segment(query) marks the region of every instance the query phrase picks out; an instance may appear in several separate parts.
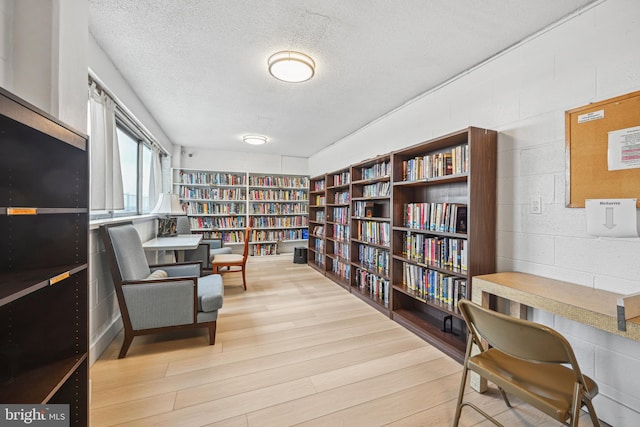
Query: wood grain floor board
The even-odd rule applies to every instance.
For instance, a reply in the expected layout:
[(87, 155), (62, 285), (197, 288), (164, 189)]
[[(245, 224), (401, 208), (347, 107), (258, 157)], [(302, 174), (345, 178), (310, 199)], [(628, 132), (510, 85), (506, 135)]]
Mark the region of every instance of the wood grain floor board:
[[(91, 427), (126, 426), (214, 427), (313, 426), (448, 426), (452, 423), (461, 371), (460, 365), (307, 265), (293, 264), (291, 254), (272, 257), (250, 257), (247, 273), (248, 290), (244, 292), (240, 274), (225, 275), (225, 301), (219, 316), (216, 346), (207, 345), (205, 331), (185, 331), (159, 336), (136, 337), (126, 359), (117, 359), (122, 335), (113, 341), (90, 370), (92, 387), (90, 413)], [(507, 426), (555, 426), (560, 424), (513, 398), (514, 409), (508, 409), (492, 387), (483, 395), (468, 390), (466, 395)], [(460, 426), (490, 426), (482, 416), (468, 408), (463, 411)], [(581, 416), (581, 425), (591, 426), (588, 415)]]

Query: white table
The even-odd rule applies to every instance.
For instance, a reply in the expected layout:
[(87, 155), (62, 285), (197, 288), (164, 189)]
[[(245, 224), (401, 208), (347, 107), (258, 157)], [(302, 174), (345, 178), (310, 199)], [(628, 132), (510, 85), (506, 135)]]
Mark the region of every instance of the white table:
[(202, 239), (202, 234), (186, 234), (169, 237), (158, 237), (143, 243), (143, 249), (146, 251), (155, 251), (156, 255), (160, 251), (175, 251), (177, 254), (177, 262), (184, 262), (184, 250), (192, 250), (197, 248)]

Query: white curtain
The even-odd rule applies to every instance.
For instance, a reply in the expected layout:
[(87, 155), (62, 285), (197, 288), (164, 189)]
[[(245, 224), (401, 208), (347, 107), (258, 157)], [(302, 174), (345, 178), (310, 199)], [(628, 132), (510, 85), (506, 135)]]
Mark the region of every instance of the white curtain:
[(91, 210), (124, 210), (124, 203), (123, 188), (120, 158), (116, 129), (115, 110), (115, 103), (105, 94), (99, 91), (93, 83), (89, 89), (89, 107), (91, 130), (90, 128), (91, 206)]
[(150, 210), (154, 208), (158, 200), (159, 194), (163, 192), (162, 185), (162, 179), (161, 156), (159, 151), (156, 147), (152, 147), (152, 156), (150, 172), (149, 189), (149, 208)]

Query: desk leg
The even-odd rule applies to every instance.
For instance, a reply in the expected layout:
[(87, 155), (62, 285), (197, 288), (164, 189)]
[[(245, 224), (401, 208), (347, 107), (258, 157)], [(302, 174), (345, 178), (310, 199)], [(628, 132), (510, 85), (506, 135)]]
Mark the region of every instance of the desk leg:
[[(483, 393), (487, 391), (487, 380), (481, 377), (475, 372), (470, 372), (470, 376), (469, 382), (472, 389), (480, 393)], [(473, 301), (479, 304), (486, 308), (490, 308), (491, 294), (483, 291), (481, 297), (481, 301)], [(474, 345), (472, 349), (472, 355), (478, 354), (480, 352), (478, 347)], [(487, 345), (484, 341), (483, 345)]]

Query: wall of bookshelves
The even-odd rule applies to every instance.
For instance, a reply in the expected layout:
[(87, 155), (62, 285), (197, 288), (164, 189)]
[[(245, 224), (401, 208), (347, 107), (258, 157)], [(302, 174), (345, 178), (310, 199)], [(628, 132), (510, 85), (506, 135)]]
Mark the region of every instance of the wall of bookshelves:
[[(320, 176), (311, 180), (310, 224), (317, 232), (309, 241), (309, 263), (330, 278), (457, 360), (462, 360), (466, 343), (466, 328), (457, 307), (457, 300), (471, 295), (471, 276), (495, 272), (496, 242), (496, 188), (497, 136), (495, 131), (470, 127), (463, 130), (359, 163), (341, 171)], [(343, 178), (337, 176), (348, 170), (351, 181), (348, 192)], [(344, 231), (349, 237), (349, 245), (340, 239)], [(349, 277), (349, 285), (345, 287), (345, 277)], [(344, 266), (346, 258), (350, 260), (350, 265)], [(343, 222), (345, 213), (350, 221)], [(342, 204), (348, 196), (350, 203)]]
[(326, 175), (321, 175), (310, 179), (309, 196), (309, 230), (308, 253), (308, 264), (324, 274), (326, 269), (325, 252), (326, 205)]
[(293, 245), (307, 241), (308, 215), (308, 177), (304, 176), (260, 174), (186, 169), (173, 169), (174, 191), (178, 194), (190, 221), (192, 232), (203, 233), (206, 238), (220, 238), (228, 245), (242, 245), (244, 238), (244, 229), (248, 226), (252, 227), (250, 238), (250, 254), (261, 256), (293, 251)]
[(326, 212), (325, 245), (326, 268), (327, 274), (337, 283), (348, 289), (350, 285), (351, 268), (350, 255), (350, 169), (345, 169), (326, 174), (327, 187), (326, 192)]

